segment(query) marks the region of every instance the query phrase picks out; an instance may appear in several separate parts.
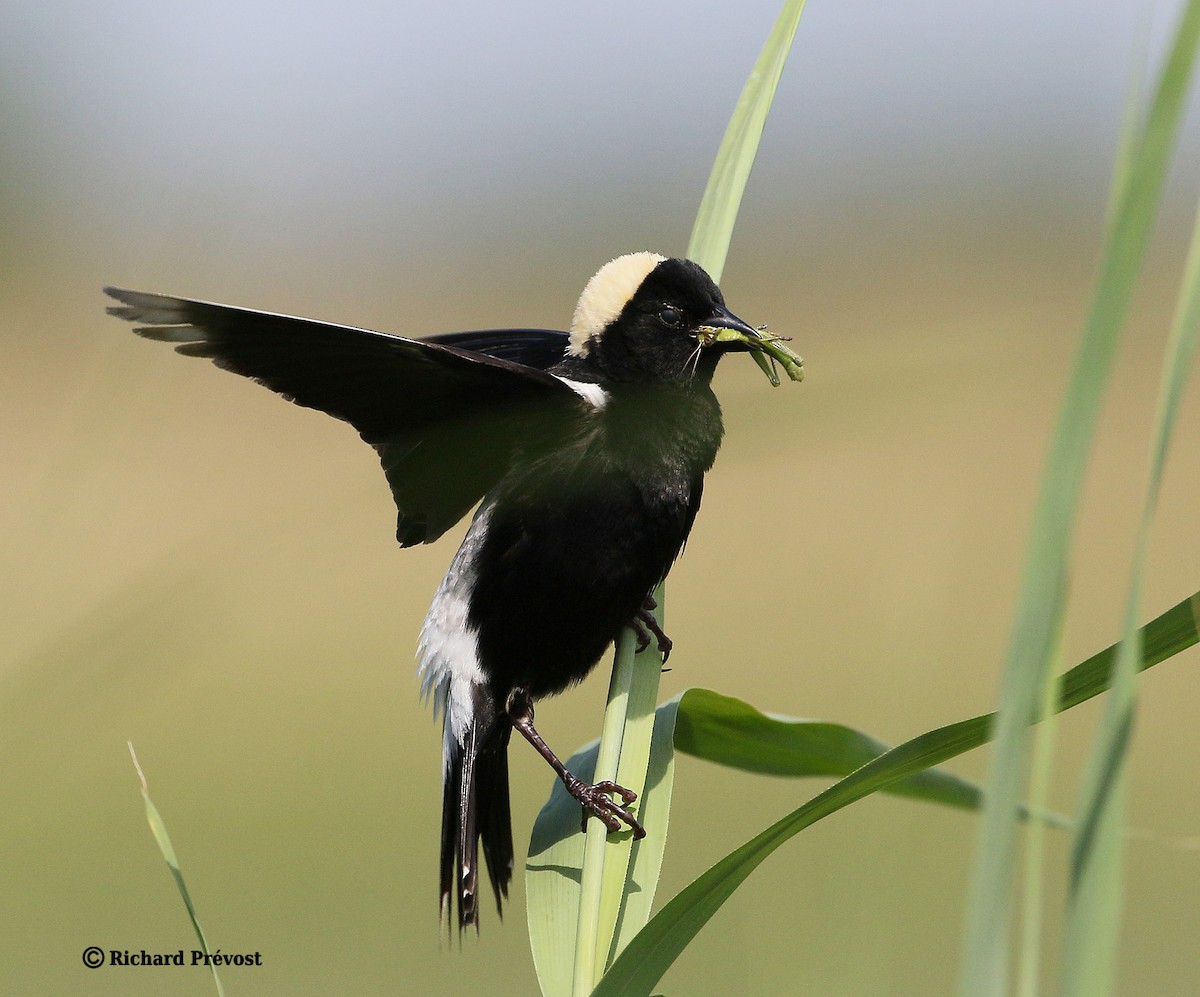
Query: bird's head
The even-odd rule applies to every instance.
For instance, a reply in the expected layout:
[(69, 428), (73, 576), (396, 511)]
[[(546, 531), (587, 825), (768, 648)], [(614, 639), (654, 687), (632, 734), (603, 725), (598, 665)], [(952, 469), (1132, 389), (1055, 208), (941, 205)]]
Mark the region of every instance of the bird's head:
[(620, 257), (607, 263), (587, 284), (574, 312), (568, 354), (600, 372), (608, 382), (644, 382), (648, 380), (709, 383), (720, 355), (731, 351), (759, 351), (785, 360), (785, 366), (794, 380), (801, 369), (799, 358), (729, 311), (719, 288), (697, 263), (642, 251)]

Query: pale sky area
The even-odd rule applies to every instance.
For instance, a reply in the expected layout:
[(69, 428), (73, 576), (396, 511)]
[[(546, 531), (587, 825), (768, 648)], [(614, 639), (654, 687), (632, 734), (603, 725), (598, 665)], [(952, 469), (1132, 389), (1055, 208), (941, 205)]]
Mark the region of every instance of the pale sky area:
[[(48, 226), (156, 226), (186, 216), (201, 247), (211, 226), (238, 243), (259, 233), (269, 242), (352, 239), (405, 252), (433, 243), (556, 238), (600, 217), (619, 228), (624, 214), (691, 213), (734, 99), (779, 7), (774, 0), (746, 0), (734, 9), (676, 2), (580, 4), (250, 3), (165, 4), (138, 1), (41, 3), (11, 0), (0, 9), (0, 79), (4, 96), (0, 178), (4, 216)], [(1057, 203), (1077, 188), (1084, 204), (1103, 188), (1139, 37), (1160, 38), (1177, 5), (1026, 3), (811, 3), (805, 13), (746, 206), (789, 228), (778, 206), (794, 206), (794, 227), (829, 223), (846, 205), (934, 196), (969, 202), (1010, 187), (1050, 188)]]

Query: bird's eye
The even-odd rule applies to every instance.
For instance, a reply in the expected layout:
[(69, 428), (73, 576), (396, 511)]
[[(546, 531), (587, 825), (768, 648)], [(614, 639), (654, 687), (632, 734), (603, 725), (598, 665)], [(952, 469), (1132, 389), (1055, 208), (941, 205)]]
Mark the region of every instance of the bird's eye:
[(665, 306), (659, 310), (658, 316), (659, 320), (665, 325), (674, 328), (680, 326), (683, 321), (683, 317), (679, 310), (671, 306)]

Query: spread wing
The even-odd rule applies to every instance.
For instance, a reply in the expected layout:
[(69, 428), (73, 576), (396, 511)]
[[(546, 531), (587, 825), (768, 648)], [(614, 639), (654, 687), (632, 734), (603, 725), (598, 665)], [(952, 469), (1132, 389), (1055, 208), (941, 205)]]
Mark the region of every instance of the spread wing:
[(108, 288), (104, 291), (122, 304), (108, 308), (109, 314), (138, 324), (138, 335), (175, 344), (180, 354), (210, 358), (219, 367), (252, 378), (300, 405), (317, 409), (350, 423), (378, 452), (399, 511), (397, 537), (402, 547), (435, 540), (461, 518), (505, 473), (517, 448), (568, 430), (593, 409), (588, 401), (562, 379), (544, 370), (562, 357), (566, 334), (544, 330), (511, 330), (456, 334), (413, 340), (362, 329), (155, 294)]

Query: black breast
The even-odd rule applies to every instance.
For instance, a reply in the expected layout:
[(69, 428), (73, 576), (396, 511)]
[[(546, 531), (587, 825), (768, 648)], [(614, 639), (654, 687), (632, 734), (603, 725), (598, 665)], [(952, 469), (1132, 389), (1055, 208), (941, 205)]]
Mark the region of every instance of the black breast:
[(479, 655), (499, 697), (520, 686), (536, 697), (557, 693), (586, 675), (676, 559), (690, 530), (700, 502), (703, 477), (715, 457), (722, 430), (716, 398), (706, 390), (661, 394), (651, 399), (611, 399), (576, 438), (519, 462), (488, 499), (488, 530), (476, 561), (469, 620), (477, 630)]

